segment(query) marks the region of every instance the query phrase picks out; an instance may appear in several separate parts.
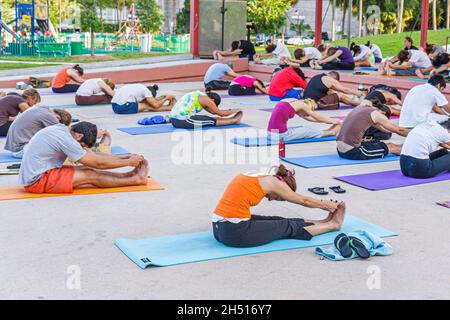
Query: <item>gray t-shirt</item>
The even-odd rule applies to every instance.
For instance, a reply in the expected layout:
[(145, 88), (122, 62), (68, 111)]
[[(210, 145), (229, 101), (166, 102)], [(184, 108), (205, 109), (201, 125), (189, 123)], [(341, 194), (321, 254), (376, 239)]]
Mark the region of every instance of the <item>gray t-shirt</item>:
[(9, 121), (9, 117), (15, 117), (20, 111), (19, 105), (25, 101), (21, 96), (15, 95), (6, 95), (8, 96), (1, 97), (0, 100), (0, 126), (3, 125)]
[(74, 162), (76, 162), (85, 156), (86, 152), (79, 143), (71, 135), (69, 127), (62, 124), (57, 124), (43, 129), (33, 136), (29, 143), (25, 146), (19, 177), (19, 183), (24, 186), (30, 186), (40, 179), (44, 173), (52, 169), (61, 168), (67, 157)]
[(212, 65), (211, 65), (207, 71), (204, 78), (204, 83), (207, 84), (212, 81), (217, 80), (219, 80), (227, 74), (227, 73), (232, 71), (232, 69), (226, 64), (220, 63), (216, 63)]
[(24, 147), (37, 132), (44, 128), (58, 123), (59, 122), (55, 115), (48, 106), (42, 105), (38, 105), (28, 109), (17, 118), (12, 124), (8, 132), (5, 146), (5, 150), (8, 150), (12, 152), (20, 152)]

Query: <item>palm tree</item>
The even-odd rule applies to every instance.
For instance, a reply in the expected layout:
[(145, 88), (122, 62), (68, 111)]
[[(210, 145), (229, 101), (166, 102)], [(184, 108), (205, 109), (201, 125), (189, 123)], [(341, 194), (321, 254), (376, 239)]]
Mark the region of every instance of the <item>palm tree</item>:
[(358, 33), (360, 38), (362, 36), (363, 20), (363, 0), (359, 0), (359, 31)]
[(336, 23), (335, 19), (336, 5), (336, 0), (332, 0), (332, 24), (331, 35), (332, 41), (335, 41), (336, 35)]
[(398, 14), (397, 33), (401, 33), (403, 30), (403, 20), (404, 4), (404, 0), (398, 0), (397, 4)]
[(450, 0), (447, 0), (447, 12), (446, 25), (446, 29), (450, 29)]
[(433, 13), (432, 12), (433, 18), (433, 30), (437, 30), (437, 0), (433, 0), (433, 6), (432, 11)]

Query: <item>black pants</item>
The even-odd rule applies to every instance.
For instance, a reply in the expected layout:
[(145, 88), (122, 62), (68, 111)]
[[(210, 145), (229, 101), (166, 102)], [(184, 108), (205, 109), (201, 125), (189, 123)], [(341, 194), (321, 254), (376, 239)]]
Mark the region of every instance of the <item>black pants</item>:
[(337, 70), (354, 70), (355, 68), (355, 63), (351, 62), (342, 62), (336, 61), (338, 62), (331, 62), (321, 65), (323, 69), (328, 70), (336, 69)]
[(403, 175), (414, 178), (422, 179), (427, 178), (431, 178), (439, 174), (450, 170), (450, 152), (445, 149), (441, 149), (430, 154), (429, 159), (419, 159), (409, 156), (401, 155), (400, 160), (400, 165)]
[(174, 118), (170, 118), (170, 122), (172, 123), (173, 127), (181, 129), (192, 129), (206, 127), (216, 126), (217, 119), (215, 118), (204, 115), (194, 115), (184, 120), (182, 120)]
[(231, 83), (231, 81), (221, 80), (214, 80), (207, 83), (205, 83), (205, 88), (210, 87), (211, 87), (212, 90), (227, 90), (229, 87)]
[(376, 140), (371, 140), (369, 141), (363, 141), (359, 147), (356, 147), (344, 153), (337, 150), (339, 156), (346, 159), (353, 160), (367, 160), (379, 158), (383, 158), (389, 154), (389, 150), (387, 145), (383, 142)]
[(0, 136), (5, 137), (7, 136), (9, 129), (12, 124), (12, 121), (9, 121), (4, 124), (0, 126)]
[(388, 140), (392, 137), (392, 133), (390, 132), (385, 132), (378, 129), (374, 127), (369, 127), (364, 134), (364, 138), (366, 139), (383, 140)]
[(250, 88), (246, 87), (243, 87), (238, 84), (234, 84), (229, 87), (228, 92), (230, 96), (236, 96), (251, 95), (255, 95), (256, 93), (255, 89), (254, 87)]
[(303, 219), (297, 218), (286, 218), (274, 216), (264, 216), (252, 215), (250, 220), (237, 223), (233, 223), (226, 221), (213, 223), (213, 231), (215, 239), (227, 246), (234, 247), (251, 247), (263, 245), (279, 239), (287, 239), (310, 240), (313, 236), (303, 228), (315, 224), (307, 223)]
[(52, 88), (52, 91), (55, 93), (73, 93), (77, 92), (77, 91), (80, 86), (81, 85), (75, 84), (67, 84), (63, 87), (59, 88)]

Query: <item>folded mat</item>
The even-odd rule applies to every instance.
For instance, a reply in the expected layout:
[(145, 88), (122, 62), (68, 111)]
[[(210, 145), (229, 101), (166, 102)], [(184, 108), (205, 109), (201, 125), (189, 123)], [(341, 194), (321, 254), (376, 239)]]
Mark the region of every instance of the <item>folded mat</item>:
[(11, 200), (30, 199), (37, 198), (58, 197), (78, 195), (106, 194), (111, 193), (133, 192), (142, 191), (147, 191), (162, 190), (164, 189), (159, 183), (152, 179), (149, 179), (148, 184), (139, 186), (120, 187), (112, 188), (93, 188), (75, 189), (73, 193), (59, 194), (35, 194), (26, 192), (23, 187), (19, 186), (14, 187), (0, 188), (0, 200)]
[(282, 158), (280, 159), (291, 164), (300, 166), (306, 168), (316, 168), (334, 166), (352, 165), (361, 164), (366, 164), (382, 162), (398, 161), (400, 157), (395, 155), (390, 154), (384, 158), (380, 158), (368, 160), (348, 160), (340, 157), (336, 154), (332, 154), (330, 155), (315, 156), (305, 157), (298, 157)]
[(450, 180), (450, 172), (444, 173), (432, 178), (426, 179), (418, 179), (407, 177), (402, 174), (400, 170), (389, 170), (391, 171), (386, 171), (366, 174), (352, 175), (347, 176), (335, 177), (338, 180), (373, 191), (390, 189), (395, 188), (424, 184), (443, 181)]
[[(8, 163), (13, 162), (20, 163), (22, 159), (20, 158), (13, 157), (11, 152), (5, 150), (5, 151), (0, 152), (0, 163)], [(128, 151), (123, 148), (119, 146), (112, 146), (111, 149), (111, 154), (116, 155), (123, 155), (130, 154)]]
[(117, 130), (133, 135), (155, 134), (175, 132), (186, 131), (204, 130), (231, 129), (238, 128), (251, 127), (249, 124), (239, 124), (224, 126), (216, 126), (206, 127), (195, 129), (179, 129), (175, 128), (170, 124), (163, 125), (143, 126), (139, 127), (119, 128)]
[[(318, 112), (323, 111), (331, 111), (342, 110), (346, 110), (356, 108), (353, 106), (345, 105), (341, 105), (339, 109), (315, 109), (314, 111)], [(273, 108), (265, 108), (259, 110), (267, 112), (272, 112), (273, 110)]]
[(116, 240), (115, 244), (123, 253), (140, 267), (144, 269), (149, 266), (166, 266), (239, 256), (266, 252), (305, 248), (332, 244), (336, 236), (342, 232), (346, 233), (357, 230), (365, 230), (382, 237), (396, 236), (395, 233), (356, 217), (347, 214), (343, 227), (340, 231), (331, 232), (313, 237), (310, 241), (290, 239), (278, 240), (268, 244), (260, 246), (248, 248), (238, 248), (228, 247), (216, 241), (211, 231), (184, 234), (151, 238), (139, 240), (121, 239)]
[[(246, 137), (244, 138), (234, 138), (230, 140), (232, 143), (243, 146), (247, 147), (256, 146), (266, 146), (277, 145), (279, 142), (279, 140), (273, 140), (266, 137)], [(285, 140), (285, 144), (294, 144), (307, 143), (327, 141), (335, 141), (337, 137), (333, 136), (318, 138), (310, 138), (291, 140)]]

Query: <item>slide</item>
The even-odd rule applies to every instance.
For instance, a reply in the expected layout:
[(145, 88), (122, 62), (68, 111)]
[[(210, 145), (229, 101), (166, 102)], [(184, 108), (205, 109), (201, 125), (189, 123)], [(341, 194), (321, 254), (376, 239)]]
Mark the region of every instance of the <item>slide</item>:
[(59, 37), (59, 35), (58, 33), (51, 22), (50, 20), (48, 25), (46, 19), (36, 19), (36, 21), (40, 29), (45, 32), (46, 31), (48, 30), (55, 39), (56, 41)]
[(15, 32), (2, 20), (0, 20), (0, 22), (1, 28), (6, 30), (6, 32), (10, 33), (17, 41), (21, 41), (21, 37)]

